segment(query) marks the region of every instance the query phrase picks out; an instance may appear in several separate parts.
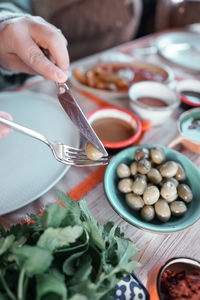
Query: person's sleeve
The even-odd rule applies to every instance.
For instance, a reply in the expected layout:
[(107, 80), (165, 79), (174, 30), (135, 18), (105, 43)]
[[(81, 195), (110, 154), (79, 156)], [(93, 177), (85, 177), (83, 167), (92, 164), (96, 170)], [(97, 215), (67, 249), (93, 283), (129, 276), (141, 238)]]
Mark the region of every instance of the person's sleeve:
[[(31, 7), (28, 7), (27, 5), (28, 1), (23, 3), (26, 3), (26, 7), (25, 5), (20, 4), (24, 1), (20, 1), (20, 3), (17, 1), (8, 1), (10, 2), (2, 1), (0, 0), (0, 30), (2, 30), (7, 24), (11, 23), (14, 19), (28, 15), (31, 11)], [(13, 72), (5, 69), (0, 66), (0, 73), (4, 75), (11, 75), (16, 74)]]
[[(32, 6), (28, 5), (29, 1), (8, 1), (10, 2), (2, 1), (0, 0), (0, 31), (2, 28), (4, 24), (5, 27), (5, 24), (15, 18), (17, 18), (31, 13), (31, 7)], [(21, 4), (24, 2), (24, 5)]]

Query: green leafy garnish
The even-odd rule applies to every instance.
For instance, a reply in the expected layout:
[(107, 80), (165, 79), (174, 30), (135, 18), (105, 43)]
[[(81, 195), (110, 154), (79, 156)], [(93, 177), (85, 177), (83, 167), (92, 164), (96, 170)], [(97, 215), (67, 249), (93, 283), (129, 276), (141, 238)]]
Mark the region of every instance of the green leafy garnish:
[(34, 223), (21, 226), (19, 224), (12, 227), (7, 231), (0, 225), (0, 300), (90, 300), (109, 300), (113, 299), (115, 286), (125, 275), (132, 272), (139, 264), (133, 260), (133, 256), (137, 251), (133, 243), (129, 240), (125, 238), (119, 227), (110, 222), (103, 225), (98, 223), (89, 210), (85, 199), (77, 203), (60, 191), (56, 191), (59, 198), (65, 206), (65, 208), (57, 203), (51, 204), (47, 206), (42, 216), (30, 215)]

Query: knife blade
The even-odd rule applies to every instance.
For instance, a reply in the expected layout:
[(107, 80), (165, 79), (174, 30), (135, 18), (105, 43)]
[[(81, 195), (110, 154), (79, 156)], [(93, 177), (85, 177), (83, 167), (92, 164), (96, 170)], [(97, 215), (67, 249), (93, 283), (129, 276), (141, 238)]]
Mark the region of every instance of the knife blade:
[(95, 132), (91, 126), (88, 122), (85, 116), (80, 107), (75, 99), (72, 95), (70, 90), (66, 83), (57, 83), (57, 84), (59, 88), (58, 98), (60, 103), (67, 114), (71, 120), (78, 128), (83, 136), (101, 152), (104, 156), (108, 156), (108, 154), (99, 138), (97, 136)]

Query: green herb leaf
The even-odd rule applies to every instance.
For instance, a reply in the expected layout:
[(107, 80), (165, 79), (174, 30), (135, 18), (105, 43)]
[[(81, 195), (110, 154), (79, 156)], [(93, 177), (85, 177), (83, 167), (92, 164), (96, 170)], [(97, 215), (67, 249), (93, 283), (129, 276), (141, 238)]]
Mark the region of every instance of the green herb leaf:
[(56, 269), (50, 269), (48, 273), (37, 275), (37, 289), (36, 293), (37, 295), (36, 300), (45, 299), (55, 299), (66, 300), (67, 296), (67, 288), (65, 282), (65, 277)]
[(100, 249), (100, 250), (104, 250), (105, 248), (105, 244), (103, 239), (101, 235), (99, 234), (101, 233), (91, 220), (89, 220), (84, 222), (84, 225), (86, 229), (90, 235), (91, 242), (95, 248), (96, 247)]
[(25, 246), (13, 248), (12, 253), (16, 256), (16, 260), (17, 260), (20, 267), (26, 270), (27, 273), (32, 276), (32, 275), (41, 274), (47, 270), (50, 267), (53, 257), (51, 253), (48, 249), (44, 249), (37, 246), (35, 246), (23, 245)]
[(62, 206), (57, 203), (53, 203), (46, 206), (44, 213), (40, 218), (40, 222), (43, 228), (45, 229), (49, 227), (51, 227), (58, 228), (65, 217), (66, 215), (66, 211)]
[(40, 237), (37, 243), (37, 245), (43, 248), (49, 249), (49, 250), (53, 251), (62, 247), (67, 246), (74, 242), (81, 236), (83, 232), (83, 228), (80, 226), (77, 225), (73, 226), (68, 226), (64, 228), (50, 228), (46, 229), (42, 235)]
[(85, 296), (80, 294), (77, 294), (68, 299), (71, 300), (87, 300), (89, 299)]
[(133, 243), (124, 237), (124, 233), (113, 222), (109, 222), (103, 225), (99, 224), (88, 208), (86, 200), (76, 202), (61, 192), (57, 191), (58, 197), (66, 207), (65, 208), (56, 203), (48, 205), (45, 212), (42, 216), (31, 216), (35, 223), (33, 224), (16, 225), (11, 227), (9, 231), (5, 231), (0, 225), (0, 300), (34, 299), (39, 300), (113, 300), (115, 286), (127, 273), (131, 273), (139, 264), (133, 260), (133, 256), (137, 251)]
[[(67, 275), (74, 275), (77, 269), (77, 267), (79, 267), (80, 262), (79, 258), (81, 257), (84, 252), (85, 251), (83, 251), (75, 253), (66, 259), (63, 265), (63, 272)], [(82, 259), (84, 259), (83, 257)]]
[(69, 280), (69, 284), (72, 285), (76, 284), (78, 282), (84, 281), (88, 279), (86, 278), (89, 278), (92, 271), (92, 259), (90, 255), (88, 254), (89, 255), (84, 255), (84, 259), (81, 260), (79, 266), (76, 271), (71, 278), (71, 280)]
[(81, 224), (80, 216), (81, 212), (80, 208), (79, 203), (70, 198), (70, 197), (68, 194), (67, 197), (64, 193), (57, 190), (56, 191), (57, 196), (58, 194), (59, 199), (65, 206), (65, 214), (66, 212), (65, 218), (63, 218), (61, 223), (61, 227), (64, 227), (68, 225), (72, 225)]
[(1, 255), (6, 252), (13, 243), (15, 239), (14, 235), (9, 235), (5, 238), (1, 238), (0, 241), (0, 255)]

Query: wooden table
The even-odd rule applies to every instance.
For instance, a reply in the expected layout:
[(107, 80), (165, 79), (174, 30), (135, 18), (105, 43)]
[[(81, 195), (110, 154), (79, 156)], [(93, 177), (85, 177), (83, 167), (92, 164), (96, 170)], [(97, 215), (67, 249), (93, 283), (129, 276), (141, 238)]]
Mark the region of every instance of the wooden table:
[[(189, 256), (200, 260), (200, 245), (199, 241), (200, 237), (200, 220), (191, 227), (180, 232), (168, 234), (159, 234), (142, 231), (124, 221), (111, 207), (107, 201), (102, 182), (99, 182), (96, 186), (85, 195), (90, 209), (96, 218), (100, 223), (104, 223), (108, 221), (114, 221), (125, 232), (125, 236), (131, 239), (140, 251), (135, 255), (135, 259), (141, 263), (141, 267), (136, 270), (136, 273), (145, 285), (149, 273), (154, 267), (172, 257), (177, 256)], [(64, 192), (68, 192), (75, 187), (91, 174), (95, 169), (91, 167), (85, 168), (78, 168), (72, 167), (53, 189), (48, 192), (39, 199), (21, 209), (7, 215), (0, 217), (0, 222), (7, 226), (11, 224), (27, 220), (27, 213), (37, 213), (43, 210), (47, 203), (55, 202), (58, 199), (54, 192), (54, 188), (60, 189)], [(140, 144), (153, 144), (153, 143), (165, 145), (177, 134), (176, 121), (183, 109), (179, 108), (166, 123), (159, 127), (155, 127), (150, 131), (145, 133)], [(36, 77), (28, 86), (22, 87), (40, 93), (47, 93), (56, 98), (56, 90), (53, 83), (45, 81), (40, 78)], [(83, 110), (86, 114), (94, 109), (98, 108), (98, 104), (74, 91), (74, 94)], [(115, 48), (114, 50), (130, 51), (130, 48), (147, 45), (157, 36), (153, 35), (144, 38), (138, 41), (137, 40)], [(195, 75), (184, 71), (177, 67), (172, 66), (168, 63), (174, 70), (176, 76), (190, 78), (195, 78), (200, 79), (200, 75)], [(200, 157), (179, 146), (178, 151), (182, 152), (200, 167)], [(158, 62), (167, 63), (160, 58), (156, 54), (138, 58), (151, 62)], [(128, 98), (122, 100), (112, 100), (111, 103), (128, 109)], [(73, 64), (79, 65), (84, 62), (98, 57), (100, 54), (83, 59)]]

